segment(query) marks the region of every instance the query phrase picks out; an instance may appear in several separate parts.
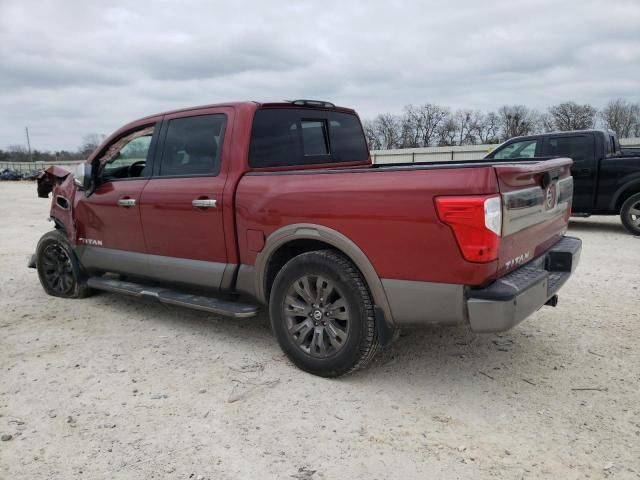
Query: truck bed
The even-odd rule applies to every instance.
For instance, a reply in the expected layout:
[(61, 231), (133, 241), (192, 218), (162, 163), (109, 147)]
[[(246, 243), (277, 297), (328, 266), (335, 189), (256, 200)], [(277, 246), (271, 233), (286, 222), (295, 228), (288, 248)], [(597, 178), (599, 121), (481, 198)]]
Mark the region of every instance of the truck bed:
[(512, 259), (532, 259), (560, 239), (566, 230), (570, 209), (570, 194), (550, 213), (538, 212), (541, 216), (520, 230), (502, 235), (499, 259), (485, 264), (466, 261), (461, 254), (452, 229), (440, 220), (434, 203), (436, 197), (500, 194), (511, 199), (511, 205), (504, 208), (506, 219), (527, 212), (528, 204), (542, 195), (541, 179), (547, 172), (565, 183), (570, 182), (568, 158), (548, 161), (535, 160), (515, 163), (487, 160), (352, 168), (316, 169), (248, 173), (240, 180), (236, 194), (236, 218), (241, 264), (254, 265), (257, 253), (246, 246), (249, 232), (258, 232), (266, 237), (282, 226), (293, 224), (318, 224), (338, 231), (353, 241), (369, 259), (381, 278), (473, 285), (483, 285), (521, 265)]

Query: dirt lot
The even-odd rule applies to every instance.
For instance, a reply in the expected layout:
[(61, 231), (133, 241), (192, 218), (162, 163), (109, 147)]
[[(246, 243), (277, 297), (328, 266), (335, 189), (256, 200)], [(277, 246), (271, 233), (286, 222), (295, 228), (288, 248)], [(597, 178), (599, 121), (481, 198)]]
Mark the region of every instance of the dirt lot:
[(640, 478), (640, 357), (637, 343), (640, 336), (640, 240), (625, 233), (616, 218), (572, 221), (571, 233), (584, 239), (582, 263), (574, 278), (562, 290), (558, 308), (544, 308), (508, 334), (479, 336), (460, 328), (404, 332), (401, 338), (367, 370), (338, 380), (319, 379), (297, 370), (283, 356), (270, 333), (267, 317), (238, 321), (103, 293), (83, 300), (60, 300), (44, 295), (35, 272), (25, 267), (40, 235), (48, 230), (48, 201), (36, 198), (34, 183), (0, 183), (1, 224), (0, 345), (0, 434), (13, 436), (0, 444), (0, 478), (238, 479), (243, 478), (349, 479), (424, 478)]

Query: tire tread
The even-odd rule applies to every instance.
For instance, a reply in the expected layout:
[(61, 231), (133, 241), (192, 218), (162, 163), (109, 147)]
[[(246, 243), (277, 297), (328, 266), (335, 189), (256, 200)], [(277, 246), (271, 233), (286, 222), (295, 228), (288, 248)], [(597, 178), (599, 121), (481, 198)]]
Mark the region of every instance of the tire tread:
[[(43, 248), (43, 244), (50, 241), (62, 244), (70, 255), (71, 260), (76, 270), (76, 283), (75, 290), (69, 295), (62, 296), (62, 298), (74, 298), (78, 299), (85, 298), (91, 295), (94, 291), (86, 284), (86, 276), (79, 262), (71, 245), (63, 231), (59, 229), (55, 229), (44, 234), (38, 242), (36, 249), (36, 263), (40, 255), (41, 248)], [(48, 294), (54, 296), (61, 296), (59, 295), (55, 295), (50, 292), (41, 280), (43, 287)]]
[(640, 192), (629, 196), (621, 206), (620, 215), (622, 223), (626, 230), (633, 235), (640, 236), (640, 228), (631, 223), (628, 217), (628, 212), (633, 204), (640, 201)]
[[(287, 270), (293, 261), (312, 259), (330, 265), (356, 289), (360, 298), (365, 311), (365, 318), (363, 318), (363, 332), (354, 361), (351, 365), (346, 365), (342, 368), (337, 368), (333, 370), (313, 373), (325, 377), (336, 377), (354, 372), (364, 368), (368, 365), (378, 352), (379, 346), (373, 302), (368, 288), (360, 272), (354, 264), (343, 254), (334, 250), (328, 249), (302, 253), (287, 262), (279, 272), (274, 282), (275, 286), (281, 273)], [(271, 293), (271, 301), (273, 301), (275, 287)]]

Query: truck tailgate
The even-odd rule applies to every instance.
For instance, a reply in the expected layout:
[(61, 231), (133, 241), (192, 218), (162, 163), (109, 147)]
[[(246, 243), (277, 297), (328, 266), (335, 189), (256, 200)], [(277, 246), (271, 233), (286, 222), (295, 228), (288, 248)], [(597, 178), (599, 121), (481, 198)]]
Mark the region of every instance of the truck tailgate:
[(573, 180), (570, 173), (572, 159), (561, 158), (552, 160), (512, 164), (498, 164), (494, 165), (500, 191), (503, 201), (502, 237), (498, 253), (498, 263), (496, 277), (500, 277), (533, 259), (547, 250), (561, 238), (566, 231), (570, 215), (573, 190)]

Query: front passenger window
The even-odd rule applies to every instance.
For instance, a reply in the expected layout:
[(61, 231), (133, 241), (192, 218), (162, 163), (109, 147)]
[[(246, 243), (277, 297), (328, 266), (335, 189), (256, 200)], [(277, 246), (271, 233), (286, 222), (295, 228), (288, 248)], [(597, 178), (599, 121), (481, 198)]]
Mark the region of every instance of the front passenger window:
[(221, 148), (226, 120), (226, 116), (222, 114), (213, 114), (169, 120), (163, 150), (159, 172), (159, 176), (176, 176), (215, 175), (219, 172)]
[(535, 157), (535, 155), (537, 144), (537, 140), (524, 140), (507, 145), (507, 146), (495, 153), (493, 158), (498, 159), (529, 158)]

